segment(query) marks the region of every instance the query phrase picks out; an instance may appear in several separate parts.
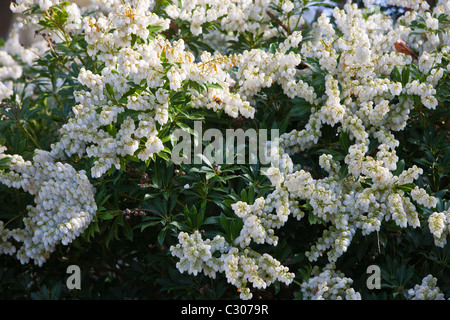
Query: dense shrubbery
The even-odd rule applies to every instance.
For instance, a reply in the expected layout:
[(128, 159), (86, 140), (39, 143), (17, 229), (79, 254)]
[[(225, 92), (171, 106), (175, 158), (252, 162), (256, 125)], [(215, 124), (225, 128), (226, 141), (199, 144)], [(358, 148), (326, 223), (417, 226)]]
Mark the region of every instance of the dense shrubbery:
[[(448, 299), (450, 295), (450, 247), (447, 243), (450, 226), (448, 191), (450, 167), (449, 129), (450, 81), (450, 2), (443, 0), (431, 4), (418, 0), (386, 1), (387, 7), (374, 6), (373, 1), (340, 4), (326, 14), (315, 13), (311, 23), (303, 18), (314, 9), (328, 6), (320, 1), (226, 1), (93, 1), (85, 8), (57, 0), (18, 0), (10, 7), (21, 16), (0, 51), (0, 262), (0, 297), (18, 299), (381, 299)], [(179, 128), (192, 136), (199, 120), (203, 131), (216, 128), (225, 135), (226, 129), (277, 129), (280, 136), (269, 143), (273, 163), (215, 163), (205, 156), (201, 164), (173, 162)], [(76, 264), (81, 270), (81, 289), (68, 290), (66, 268)], [(381, 269), (380, 289), (367, 287), (368, 268), (374, 264)], [(248, 141), (228, 151), (234, 158), (255, 146), (255, 141)], [(26, 47), (19, 43), (20, 30), (34, 33), (34, 41)]]

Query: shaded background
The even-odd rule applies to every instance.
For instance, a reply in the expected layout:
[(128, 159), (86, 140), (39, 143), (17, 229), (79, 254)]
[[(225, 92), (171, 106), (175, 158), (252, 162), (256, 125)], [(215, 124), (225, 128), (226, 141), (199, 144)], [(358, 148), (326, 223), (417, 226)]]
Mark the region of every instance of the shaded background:
[[(4, 40), (6, 40), (7, 37), (10, 29), (10, 27), (14, 19), (14, 15), (9, 8), (10, 7), (10, 3), (15, 1), (9, 0), (0, 0), (0, 38)], [(86, 5), (91, 0), (70, 0), (70, 2), (76, 3), (80, 5), (81, 6)]]
[(0, 38), (5, 39), (7, 37), (12, 20), (13, 15), (9, 8), (11, 0), (0, 0)]

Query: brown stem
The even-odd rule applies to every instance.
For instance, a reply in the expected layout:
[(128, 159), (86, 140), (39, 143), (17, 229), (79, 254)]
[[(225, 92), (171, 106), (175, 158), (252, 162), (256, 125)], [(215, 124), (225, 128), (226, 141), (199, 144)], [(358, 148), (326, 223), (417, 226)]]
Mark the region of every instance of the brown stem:
[(277, 24), (283, 28), (288, 34), (291, 34), (291, 31), (289, 27), (287, 26), (279, 19), (268, 9), (266, 9), (266, 12), (269, 17)]

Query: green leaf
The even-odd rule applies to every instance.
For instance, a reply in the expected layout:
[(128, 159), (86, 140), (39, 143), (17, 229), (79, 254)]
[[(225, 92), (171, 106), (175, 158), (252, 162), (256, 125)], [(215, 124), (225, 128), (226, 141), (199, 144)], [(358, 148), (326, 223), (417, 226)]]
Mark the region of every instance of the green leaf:
[(317, 218), (314, 214), (313, 212), (309, 212), (308, 216), (308, 220), (311, 225), (316, 224), (317, 220)]
[(1, 170), (9, 168), (8, 162), (9, 163), (11, 161), (11, 157), (5, 157), (1, 159), (0, 160), (0, 170)]
[(275, 54), (276, 52), (276, 47), (274, 43), (271, 43), (269, 47), (269, 51), (271, 54)]
[(114, 98), (115, 96), (114, 90), (112, 86), (108, 83), (105, 83), (105, 88), (110, 97)]
[(125, 236), (131, 241), (133, 240), (133, 231), (130, 225), (126, 220), (124, 223), (124, 229), (123, 231)]
[(405, 166), (405, 162), (403, 159), (399, 161), (398, 160), (396, 170), (393, 171), (393, 175), (398, 176), (404, 171)]
[[(158, 219), (157, 221), (150, 221), (144, 222), (138, 225), (137, 227), (140, 227), (140, 230), (141, 232), (145, 229), (149, 227), (154, 226), (160, 224), (161, 224), (161, 220)], [(155, 216), (154, 218), (156, 218)]]
[(405, 85), (409, 82), (410, 76), (410, 68), (406, 67), (404, 67), (401, 74), (401, 81), (403, 86), (407, 86)]
[(204, 220), (203, 224), (206, 225), (219, 224), (220, 218), (215, 216), (211, 216), (213, 217), (209, 217)]
[(342, 149), (345, 153), (347, 153), (349, 146), (350, 148), (351, 143), (349, 135), (345, 131), (341, 131), (340, 134), (339, 143)]
[(253, 186), (251, 186), (248, 191), (248, 200), (247, 198), (248, 204), (252, 205), (254, 203), (255, 199), (255, 191)]
[(163, 246), (164, 241), (166, 237), (168, 231), (168, 227), (167, 229), (166, 227), (162, 229), (158, 235), (158, 238), (157, 239), (160, 246)]
[(435, 193), (433, 196), (437, 198), (443, 198), (448, 191), (448, 189), (445, 189), (441, 190)]
[(241, 192), (240, 197), (242, 202), (248, 202), (247, 199), (247, 193), (245, 189), (244, 188)]
[(205, 83), (205, 86), (208, 88), (210, 88), (222, 90), (223, 88), (220, 84), (214, 83)]
[(229, 234), (230, 232), (230, 223), (228, 219), (225, 215), (226, 214), (221, 213), (220, 218), (220, 222), (222, 227), (225, 231), (225, 233)]
[(398, 66), (394, 66), (394, 67), (391, 73), (391, 77), (393, 81), (397, 82), (401, 80), (402, 79), (399, 71), (397, 67)]
[(162, 29), (164, 27), (162, 26), (153, 26), (151, 25), (147, 27), (147, 30), (151, 33), (157, 32), (158, 31)]
[(112, 213), (106, 212), (97, 212), (97, 217), (102, 220), (110, 220), (114, 218), (115, 217), (110, 214)]
[(416, 187), (416, 184), (412, 183), (408, 184), (406, 184), (398, 186), (395, 188), (397, 189), (408, 192), (412, 190)]
[(62, 287), (62, 284), (58, 282), (58, 283), (53, 286), (51, 290), (50, 300), (57, 300), (59, 299)]

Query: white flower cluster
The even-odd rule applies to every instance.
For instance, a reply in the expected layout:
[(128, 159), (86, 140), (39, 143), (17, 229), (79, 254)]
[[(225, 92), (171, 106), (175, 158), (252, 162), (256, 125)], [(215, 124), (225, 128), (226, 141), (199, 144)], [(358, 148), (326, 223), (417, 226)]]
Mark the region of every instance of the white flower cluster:
[(22, 74), (22, 67), (5, 51), (0, 51), (0, 101), (10, 98), (13, 94), (13, 81), (19, 78)]
[(81, 27), (82, 21), (82, 17), (81, 15), (82, 11), (79, 6), (75, 3), (71, 3), (66, 6), (65, 9), (68, 15), (65, 27), (67, 32), (72, 32), (74, 33), (78, 31)]
[[(204, 107), (223, 110), (232, 117), (243, 116), (253, 118), (254, 108), (237, 94), (230, 92), (230, 77), (226, 69), (234, 62), (234, 57), (212, 56), (206, 53), (201, 56), (201, 62), (194, 62), (195, 58), (191, 52), (186, 51), (183, 39), (172, 43), (159, 35), (150, 40), (148, 27), (160, 26), (162, 31), (169, 27), (169, 20), (161, 19), (157, 15), (132, 7), (129, 3), (119, 6), (105, 16), (100, 13), (98, 17), (89, 16), (84, 18), (83, 22), (89, 54), (106, 63), (100, 74), (82, 68), (77, 80), (88, 89), (75, 92), (76, 99), (79, 104), (72, 109), (76, 117), (70, 119), (61, 129), (61, 139), (52, 146), (52, 154), (58, 158), (74, 154), (81, 156), (85, 154), (95, 159), (91, 172), (93, 177), (101, 177), (111, 166), (120, 167), (120, 156), (135, 156), (144, 162), (165, 148), (158, 136), (158, 128), (169, 121), (170, 93), (183, 89), (181, 85), (191, 80), (200, 85), (216, 84), (220, 85), (211, 90), (205, 89), (200, 92), (190, 89), (193, 107)], [(114, 133), (105, 130), (109, 125), (121, 127)], [(133, 43), (133, 34), (144, 40)], [(134, 90), (133, 83), (143, 89)]]
[(447, 243), (447, 238), (450, 232), (450, 209), (442, 212), (434, 212), (429, 216), (428, 221), (429, 229), (434, 238), (435, 245), (440, 247), (444, 247)]
[[(245, 221), (239, 242), (246, 247), (251, 241), (277, 243), (273, 228), (283, 226), (290, 214), (299, 219), (305, 215), (299, 208), (299, 204), (305, 203), (311, 206), (317, 222), (326, 223), (328, 228), (306, 254), (311, 261), (315, 261), (326, 252), (330, 262), (336, 261), (348, 248), (356, 231), (360, 229), (364, 235), (380, 230), (382, 221), (392, 220), (400, 227), (419, 227), (420, 223), (417, 205), (434, 208), (438, 200), (417, 187), (410, 192), (403, 191), (401, 186), (413, 183), (423, 171), (415, 165), (397, 175), (393, 173), (397, 168), (398, 157), (395, 150), (399, 143), (392, 132), (404, 129), (414, 104), (411, 95), (417, 95), (425, 107), (432, 109), (437, 105), (434, 86), (440, 81), (441, 71), (438, 77), (422, 82), (410, 78), (405, 86), (386, 77), (396, 67), (400, 72), (414, 63), (419, 63), (423, 70), (439, 70), (440, 58), (433, 58), (433, 64), (425, 67), (425, 62), (413, 61), (412, 57), (397, 51), (394, 45), (397, 40), (407, 36), (413, 29), (402, 23), (396, 24), (382, 13), (374, 13), (366, 19), (356, 5), (347, 2), (343, 10), (336, 8), (333, 13), (337, 27), (333, 27), (329, 19), (323, 16), (319, 18), (312, 31), (315, 39), (300, 43), (301, 55), (318, 61), (321, 69), (327, 72), (324, 78), (325, 91), (323, 96), (295, 94), (304, 98), (312, 104), (310, 119), (304, 129), (291, 131), (279, 137), (279, 164), (266, 171), (275, 191), (269, 197), (278, 194), (276, 206), (271, 207), (266, 199), (259, 199), (253, 206), (238, 202), (233, 207), (236, 214)], [(319, 164), (329, 175), (322, 178), (313, 179), (310, 173), (294, 165), (289, 156), (314, 146), (322, 135), (321, 129), (325, 125), (337, 127), (349, 136), (351, 143), (343, 163), (334, 159), (331, 155), (321, 155)], [(253, 78), (252, 82), (236, 83), (250, 96), (257, 93), (262, 87), (270, 85), (270, 74), (264, 60), (272, 61), (268, 53), (260, 54), (255, 52), (243, 54), (252, 57), (253, 65), (246, 60), (242, 65), (246, 78)], [(447, 215), (434, 213), (430, 218), (430, 227), (438, 244), (442, 245), (447, 235)], [(378, 141), (378, 152), (373, 156), (368, 156), (370, 137)], [(308, 87), (310, 71), (295, 74), (291, 79), (301, 78)], [(345, 164), (348, 170), (347, 177), (341, 177), (341, 168)], [(302, 57), (291, 53), (293, 64), (298, 63)], [(446, 37), (440, 43), (440, 47), (446, 48)], [(289, 68), (285, 70), (285, 76), (291, 72)], [(287, 82), (281, 81), (284, 89)], [(243, 85), (252, 85), (251, 90)], [(416, 13), (426, 16), (425, 12)], [(271, 212), (276, 208), (276, 214)]]
[(197, 0), (184, 0), (176, 2), (178, 3), (166, 7), (166, 11), (169, 17), (173, 19), (178, 19), (189, 22), (191, 34), (198, 35), (204, 31), (203, 26), (207, 23), (212, 23), (219, 22), (223, 30), (228, 31), (244, 32), (244, 31), (261, 34), (270, 34), (272, 28), (264, 23), (271, 19), (265, 11), (273, 5), (277, 5), (282, 4), (283, 14), (279, 19), (289, 23), (286, 19), (288, 13), (294, 9), (294, 4), (290, 1), (258, 0), (215, 0), (211, 1)]
[(421, 284), (417, 284), (412, 288), (408, 290), (408, 300), (445, 300), (444, 295), (441, 291), (437, 285), (437, 279), (430, 274), (424, 277)]
[(40, 42), (33, 43), (32, 47), (26, 48), (21, 45), (19, 39), (19, 31), (15, 25), (12, 29), (10, 34), (0, 52), (0, 102), (12, 97), (14, 92), (18, 94), (23, 92), (25, 90), (24, 95), (26, 98), (32, 91), (31, 86), (25, 88), (24, 84), (18, 84), (17, 81), (23, 74), (23, 65), (31, 65), (36, 58), (42, 53), (42, 43)]
[[(83, 8), (83, 12), (87, 14), (91, 12), (101, 12), (105, 14), (115, 11), (119, 7), (125, 3), (121, 0), (88, 0)], [(147, 11), (152, 11), (155, 5), (155, 0), (129, 0), (125, 1), (140, 11), (146, 12)]]
[(249, 286), (250, 284), (255, 288), (264, 289), (272, 284), (275, 280), (288, 284), (292, 282), (294, 274), (290, 273), (288, 268), (281, 265), (281, 263), (268, 254), (260, 254), (248, 249), (241, 250), (228, 244), (223, 237), (217, 235), (213, 240), (207, 239), (203, 240), (200, 233), (197, 231), (190, 235), (182, 231), (178, 237), (180, 243), (170, 248), (172, 255), (180, 259), (176, 266), (182, 272), (186, 272), (196, 275), (200, 272), (204, 272), (208, 276), (215, 278), (217, 272), (224, 273), (228, 282), (237, 287), (241, 299), (252, 299), (252, 294)]
[(245, 99), (251, 100), (255, 94), (265, 87), (269, 87), (276, 83), (280, 84), (285, 94), (291, 98), (300, 97), (311, 103), (316, 103), (317, 96), (312, 86), (301, 80), (296, 77), (297, 73), (296, 67), (301, 63), (301, 56), (293, 52), (285, 53), (291, 45), (297, 45), (301, 40), (301, 33), (294, 33), (285, 40), (275, 53), (266, 52), (262, 50), (255, 49), (245, 52), (238, 56), (238, 61), (239, 67), (236, 73), (236, 83), (235, 90)]
[(189, 235), (187, 233), (181, 232), (178, 236), (179, 242), (177, 245), (170, 248), (172, 255), (180, 258), (180, 260), (176, 266), (182, 272), (186, 271), (190, 274), (196, 275), (200, 272), (203, 272), (210, 277), (215, 278), (218, 271), (220, 273), (222, 264), (219, 258), (212, 256), (217, 251), (221, 253), (228, 249), (224, 237), (217, 236), (212, 240), (209, 239), (203, 240), (201, 235), (197, 230), (193, 234)]
[(48, 10), (53, 6), (59, 3), (61, 1), (59, 0), (18, 0), (16, 1), (11, 3), (11, 8), (13, 12), (17, 13), (21, 13), (32, 8), (36, 5), (37, 5), (40, 10), (44, 12)]
[(429, 5), (426, 1), (416, 0), (385, 0), (388, 5), (403, 7), (415, 10), (424, 9), (422, 10), (427, 10), (429, 9)]
[(351, 287), (353, 280), (346, 277), (343, 273), (336, 270), (334, 264), (330, 263), (322, 270), (316, 265), (312, 270), (309, 279), (301, 284), (301, 291), (303, 295), (303, 300), (361, 300), (361, 296), (359, 292), (357, 292)]
[[(252, 239), (257, 243), (277, 243), (278, 238), (274, 235), (274, 228), (279, 228), (285, 224), (290, 214), (299, 219), (304, 216), (304, 212), (300, 210), (299, 205), (300, 201), (307, 201), (311, 206), (315, 216), (325, 222), (329, 223), (329, 227), (307, 253), (308, 258), (313, 261), (322, 255), (327, 249), (329, 261), (336, 261), (347, 249), (357, 229), (362, 229), (363, 235), (379, 230), (382, 221), (392, 219), (400, 226), (404, 227), (409, 226), (416, 227), (420, 225), (417, 212), (415, 206), (402, 190), (396, 190), (397, 186), (412, 182), (418, 175), (421, 170), (415, 167), (405, 171), (399, 176), (393, 176), (391, 172), (383, 166), (383, 161), (364, 160), (358, 175), (362, 174), (357, 182), (349, 176), (345, 179), (339, 178), (340, 165), (329, 155), (321, 155), (319, 164), (329, 173), (329, 177), (321, 179), (313, 179), (310, 173), (303, 170), (294, 171), (292, 166), (288, 165), (285, 174), (277, 168), (271, 168), (266, 172), (276, 189), (265, 199), (259, 198), (252, 206), (240, 201), (232, 206), (236, 214), (244, 220), (244, 226), (238, 239), (242, 246), (248, 246)], [(371, 188), (364, 188), (361, 184), (370, 177), (374, 182)], [(426, 195), (434, 203), (436, 198)], [(271, 213), (275, 210), (276, 214)]]
[[(54, 251), (57, 244), (61, 243), (65, 245), (71, 242), (86, 229), (94, 216), (97, 208), (94, 197), (94, 191), (84, 171), (77, 172), (71, 165), (53, 161), (48, 151), (36, 150), (32, 161), (25, 161), (20, 155), (9, 155), (4, 153), (6, 148), (0, 146), (0, 159), (10, 157), (9, 168), (5, 170), (0, 170), (0, 183), (13, 188), (22, 189), (34, 196), (35, 206), (27, 205), (27, 215), (23, 219), (23, 228), (8, 229), (4, 223), (0, 221), (0, 254), (15, 254), (22, 263), (26, 263), (31, 259), (40, 267), (49, 257), (50, 253)], [(14, 242), (22, 243), (21, 247), (17, 249)]]
[[(236, 241), (243, 249), (249, 246), (251, 241), (261, 244), (266, 243), (276, 246), (278, 242), (278, 238), (274, 233), (274, 228), (280, 228), (288, 220), (289, 208), (285, 206), (287, 199), (283, 199), (289, 195), (285, 192), (276, 190), (265, 199), (261, 198), (256, 199), (254, 205), (249, 205), (241, 201), (232, 205), (234, 211), (238, 217), (242, 218), (244, 225), (239, 236)], [(276, 211), (276, 216), (271, 212), (275, 209)]]
[[(10, 32), (5, 42), (0, 51), (0, 102), (9, 99), (19, 101), (19, 97), (25, 98), (31, 96), (36, 87), (46, 88), (49, 84), (46, 80), (42, 79), (38, 85), (31, 83), (26, 83), (19, 81), (25, 72), (24, 69), (33, 65), (36, 59), (40, 58), (48, 51), (49, 47), (48, 41), (41, 37), (34, 37), (28, 47), (22, 44), (24, 35), (33, 31), (39, 20), (37, 15), (31, 15), (31, 18), (18, 15), (15, 23), (12, 24)], [(11, 8), (19, 13), (30, 8), (35, 5), (32, 1), (27, 0), (23, 1), (11, 2)], [(73, 18), (72, 23), (77, 23), (76, 13), (77, 11), (76, 5), (68, 5), (69, 19)], [(51, 2), (47, 1), (40, 1), (37, 5), (47, 6)], [(61, 79), (56, 81), (60, 83)], [(74, 12), (72, 15), (69, 11)]]
[(444, 32), (441, 36), (437, 31), (438, 27), (442, 29), (443, 25), (439, 23), (439, 16), (442, 14), (450, 14), (450, 6), (447, 0), (438, 0), (432, 11), (428, 10), (430, 9), (429, 4), (425, 1), (419, 1), (415, 6), (420, 5), (420, 8), (415, 11), (409, 11), (398, 20), (401, 23), (409, 24), (413, 20), (417, 19), (419, 15), (425, 22), (427, 29), (421, 29), (419, 34), (413, 33), (407, 35), (404, 40), (411, 44), (411, 48), (421, 55), (425, 54), (426, 56), (429, 54), (436, 57), (439, 57), (440, 48), (442, 44), (449, 45), (449, 41), (448, 32)]

